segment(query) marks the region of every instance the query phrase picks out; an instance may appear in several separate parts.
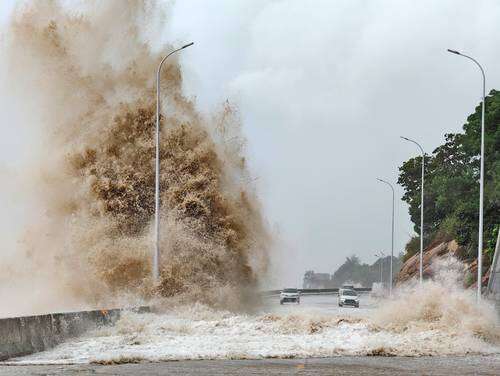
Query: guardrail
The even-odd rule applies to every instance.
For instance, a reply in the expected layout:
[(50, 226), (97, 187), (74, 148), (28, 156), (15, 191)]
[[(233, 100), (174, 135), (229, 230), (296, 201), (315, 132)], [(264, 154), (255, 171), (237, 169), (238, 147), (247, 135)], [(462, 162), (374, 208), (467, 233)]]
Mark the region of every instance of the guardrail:
[[(337, 294), (339, 289), (340, 288), (331, 288), (329, 289), (298, 289), (299, 292), (304, 295), (309, 295), (330, 294)], [(282, 290), (267, 290), (260, 293), (264, 296), (280, 295), (278, 294), (280, 294)], [(373, 290), (370, 288), (354, 288), (355, 291), (362, 293), (366, 292), (370, 292)]]
[(122, 311), (129, 310), (140, 312), (145, 312), (149, 311), (149, 307), (141, 307), (129, 309), (121, 309), (99, 310), (50, 314), (7, 318), (0, 319), (0, 362), (13, 357), (23, 356), (48, 349), (62, 342), (66, 339), (78, 336), (87, 330), (113, 324), (119, 319)]

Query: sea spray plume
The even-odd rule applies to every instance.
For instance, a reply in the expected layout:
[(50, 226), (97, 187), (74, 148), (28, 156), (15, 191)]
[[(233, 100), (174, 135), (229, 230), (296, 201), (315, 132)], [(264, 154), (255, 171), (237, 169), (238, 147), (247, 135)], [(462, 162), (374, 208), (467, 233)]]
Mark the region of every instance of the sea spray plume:
[[(58, 282), (61, 299), (75, 295), (92, 305), (115, 303), (124, 297), (148, 297), (156, 291), (163, 296), (186, 295), (214, 304), (218, 296), (237, 303), (240, 290), (257, 283), (258, 277), (266, 269), (268, 237), (241, 153), (238, 117), (229, 104), (208, 120), (198, 113), (193, 102), (183, 96), (181, 69), (175, 57), (167, 62), (162, 77), (165, 95), (161, 139), (161, 229), (161, 282), (153, 287), (150, 280), (151, 224), (154, 205), (154, 71), (164, 51), (154, 52), (147, 42), (148, 17), (159, 12), (152, 3), (141, 1), (116, 1), (86, 3), (85, 8), (70, 12), (57, 1), (35, 2), (16, 13), (9, 31), (7, 49), (12, 76), (31, 97), (27, 106), (39, 116), (35, 125), (44, 136), (39, 159), (41, 174), (35, 183), (38, 197), (45, 211), (26, 235), (25, 245), (30, 247), (30, 260), (42, 271), (47, 268)], [(231, 299), (227, 297), (229, 291), (235, 293)], [(228, 144), (215, 143), (214, 139)]]
[[(496, 345), (500, 344), (500, 329), (497, 315), (493, 306), (487, 302), (477, 302), (473, 291), (465, 290), (460, 279), (463, 275), (464, 265), (452, 256), (436, 260), (432, 265), (434, 279), (424, 281), (421, 287), (417, 281), (413, 281), (397, 290), (394, 300), (385, 301), (382, 307), (378, 309), (374, 318), (374, 322), (385, 330), (394, 331), (400, 333), (436, 333), (438, 337), (442, 335), (484, 340)], [(430, 335), (430, 341), (435, 336)]]

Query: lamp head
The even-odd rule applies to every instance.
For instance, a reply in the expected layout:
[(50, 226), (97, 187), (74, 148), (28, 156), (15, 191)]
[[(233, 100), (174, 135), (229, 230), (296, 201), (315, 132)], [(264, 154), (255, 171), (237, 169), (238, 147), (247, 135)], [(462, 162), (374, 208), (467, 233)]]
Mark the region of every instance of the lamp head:
[(191, 46), (195, 43), (193, 42), (191, 42), (181, 47), (181, 49), (183, 49)]
[(447, 49), (447, 51), (454, 54), (461, 55), (461, 53), (455, 50), (449, 49)]

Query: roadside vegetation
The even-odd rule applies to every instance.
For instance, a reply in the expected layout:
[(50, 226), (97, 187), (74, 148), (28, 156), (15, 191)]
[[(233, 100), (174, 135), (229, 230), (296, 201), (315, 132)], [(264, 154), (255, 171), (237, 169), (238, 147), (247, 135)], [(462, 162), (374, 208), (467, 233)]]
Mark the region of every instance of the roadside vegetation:
[[(320, 273), (316, 273), (311, 270), (305, 272), (304, 279), (304, 288), (338, 288), (345, 284), (352, 284), (358, 287), (372, 287), (374, 282), (380, 282), (381, 278), (381, 270), (382, 272), (382, 279), (386, 284), (390, 279), (390, 256), (386, 256), (382, 258), (378, 258), (372, 265), (362, 262), (358, 256), (354, 255), (346, 258), (345, 262), (332, 274)], [(402, 265), (402, 254), (393, 258), (393, 274), (396, 276)]]
[[(382, 264), (383, 281), (388, 282), (390, 279), (390, 256), (387, 256), (381, 259), (379, 258), (376, 262), (371, 265), (361, 262), (359, 258), (355, 255), (347, 257), (345, 262), (337, 269), (333, 275), (333, 282), (335, 286), (340, 286), (347, 282), (351, 282), (355, 284), (359, 284), (364, 287), (371, 287), (374, 282), (380, 282), (381, 262)], [(393, 259), (393, 274), (396, 275), (401, 267), (401, 260), (395, 256)]]
[[(424, 246), (434, 242), (455, 239), (463, 248), (463, 260), (470, 260), (477, 257), (480, 159), (481, 125), (481, 104), (479, 104), (463, 126), (463, 132), (445, 134), (443, 143), (425, 158), (424, 237)], [(492, 90), (486, 98), (485, 129), (485, 168), (484, 203), (484, 244), (486, 256), (484, 262), (485, 266), (489, 266), (493, 255), (497, 233), (499, 229), (500, 205), (500, 91)], [(398, 182), (405, 190), (402, 200), (408, 203), (410, 216), (416, 233), (420, 235), (420, 222), (421, 156), (407, 160), (399, 169), (400, 173)], [(419, 250), (419, 236), (417, 235), (408, 242), (405, 249), (404, 262)]]

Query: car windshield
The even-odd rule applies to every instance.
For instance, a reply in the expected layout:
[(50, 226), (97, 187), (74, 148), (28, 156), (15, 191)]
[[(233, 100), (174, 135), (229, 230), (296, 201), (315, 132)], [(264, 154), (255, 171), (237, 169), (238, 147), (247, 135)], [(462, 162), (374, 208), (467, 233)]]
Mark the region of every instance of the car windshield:
[(298, 291), (297, 289), (291, 288), (285, 288), (283, 291), (283, 292), (288, 293), (297, 293)]
[(342, 295), (351, 296), (357, 296), (357, 293), (355, 291), (351, 290), (344, 290), (342, 293)]

